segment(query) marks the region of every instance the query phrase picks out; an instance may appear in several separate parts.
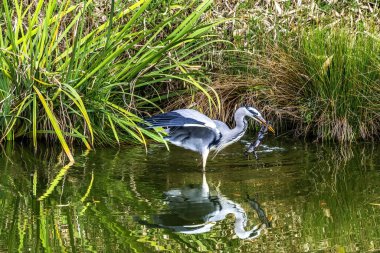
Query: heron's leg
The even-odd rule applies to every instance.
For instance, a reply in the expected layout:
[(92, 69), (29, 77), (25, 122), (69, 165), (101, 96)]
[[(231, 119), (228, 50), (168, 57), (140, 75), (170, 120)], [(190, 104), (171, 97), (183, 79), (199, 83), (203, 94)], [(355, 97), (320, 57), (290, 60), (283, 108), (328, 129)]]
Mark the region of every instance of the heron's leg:
[(206, 166), (207, 158), (209, 153), (209, 149), (205, 149), (202, 153), (203, 164), (203, 168), (202, 171), (205, 172), (206, 170)]

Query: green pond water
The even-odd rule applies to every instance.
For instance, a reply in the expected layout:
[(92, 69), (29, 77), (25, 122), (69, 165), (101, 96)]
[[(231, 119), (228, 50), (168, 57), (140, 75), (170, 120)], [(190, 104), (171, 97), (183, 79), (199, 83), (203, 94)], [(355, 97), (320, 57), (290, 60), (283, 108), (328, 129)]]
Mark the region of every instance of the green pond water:
[(75, 164), (67, 164), (60, 149), (40, 148), (35, 154), (31, 148), (18, 145), (9, 145), (2, 148), (0, 159), (0, 252), (153, 252), (157, 251), (178, 252), (380, 252), (380, 158), (379, 145), (367, 144), (356, 144), (351, 147), (341, 148), (336, 146), (297, 142), (284, 138), (268, 138), (260, 149), (259, 160), (243, 156), (244, 144), (236, 143), (208, 161), (206, 174), (202, 174), (198, 154), (172, 146), (169, 153), (163, 145), (149, 144), (147, 153), (142, 146), (130, 146), (119, 148), (98, 148), (94, 151), (75, 149)]

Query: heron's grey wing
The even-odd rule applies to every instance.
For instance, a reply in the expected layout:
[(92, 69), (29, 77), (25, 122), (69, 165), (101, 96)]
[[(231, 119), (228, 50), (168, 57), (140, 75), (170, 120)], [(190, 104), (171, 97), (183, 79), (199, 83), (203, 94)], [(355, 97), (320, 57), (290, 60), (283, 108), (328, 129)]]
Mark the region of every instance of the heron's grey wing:
[(144, 120), (152, 127), (163, 127), (167, 129), (168, 136), (165, 138), (175, 145), (201, 153), (207, 148), (221, 138), (220, 132), (214, 121), (197, 111), (190, 109), (182, 109), (154, 116)]
[(214, 121), (205, 115), (195, 110), (191, 109), (179, 109), (172, 112), (177, 113), (183, 117), (189, 119), (194, 119), (200, 122), (202, 122), (203, 125), (217, 132), (219, 132), (216, 125)]
[(173, 111), (173, 112), (164, 113), (162, 114), (156, 115), (152, 117), (144, 119), (147, 124), (148, 122), (148, 128), (159, 127), (177, 127), (189, 125), (196, 125), (200, 126), (200, 127), (205, 125), (205, 123), (193, 118), (185, 117), (178, 113)]
[(182, 126), (184, 127), (189, 126), (206, 127), (210, 129), (218, 134), (219, 132), (216, 125), (213, 120), (212, 120), (203, 114), (197, 111), (190, 109), (181, 109), (161, 114), (148, 118), (144, 119), (149, 125), (149, 127), (178, 127)]
[(213, 121), (219, 130), (222, 134), (225, 133), (226, 133), (231, 130), (230, 129), (224, 122), (218, 120), (213, 120)]
[(202, 127), (207, 128), (212, 131), (215, 135), (219, 136), (220, 132), (215, 122), (203, 114), (197, 111), (190, 109), (181, 109), (161, 114), (154, 116), (150, 118), (146, 118), (145, 121), (149, 126), (149, 128), (156, 127), (169, 127), (167, 128), (176, 127)]
[(220, 135), (213, 131), (209, 128), (205, 127), (189, 126), (184, 126), (182, 127), (171, 127), (168, 132), (168, 136), (165, 139), (175, 145), (194, 151), (201, 153), (206, 149), (208, 149), (216, 142), (220, 139)]

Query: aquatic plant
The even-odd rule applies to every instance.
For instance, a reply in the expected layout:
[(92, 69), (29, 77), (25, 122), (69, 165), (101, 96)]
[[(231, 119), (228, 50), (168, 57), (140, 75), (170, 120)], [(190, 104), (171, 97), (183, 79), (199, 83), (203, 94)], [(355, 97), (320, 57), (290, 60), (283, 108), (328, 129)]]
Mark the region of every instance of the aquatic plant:
[(96, 143), (116, 144), (132, 139), (145, 144), (147, 136), (161, 142), (160, 134), (147, 131), (139, 126), (142, 109), (157, 107), (156, 102), (173, 96), (175, 91), (185, 90), (199, 90), (205, 93), (211, 103), (216, 103), (209, 94), (210, 89), (207, 85), (200, 62), (204, 54), (194, 54), (214, 41), (210, 37), (210, 31), (214, 23), (198, 22), (211, 4), (212, 0), (194, 1), (186, 5), (174, 5), (165, 1), (142, 0), (127, 4), (123, 1), (112, 1), (102, 10), (101, 2), (89, 1), (76, 3), (68, 0), (33, 1), (29, 3), (21, 0), (14, 1), (4, 0), (1, 5), (0, 34), (0, 141), (30, 138), (36, 148), (38, 139), (59, 140), (69, 159), (73, 160), (70, 144), (75, 140), (82, 142), (89, 149)]

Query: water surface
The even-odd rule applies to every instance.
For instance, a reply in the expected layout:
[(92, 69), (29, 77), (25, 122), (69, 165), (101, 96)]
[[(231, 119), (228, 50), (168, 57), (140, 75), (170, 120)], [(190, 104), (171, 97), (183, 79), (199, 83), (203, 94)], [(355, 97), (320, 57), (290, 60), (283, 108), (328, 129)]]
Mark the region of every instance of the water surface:
[(68, 165), (59, 149), (41, 148), (36, 154), (29, 147), (13, 146), (3, 147), (0, 164), (0, 252), (152, 252), (156, 251), (183, 252), (356, 252), (380, 251), (380, 157), (379, 146), (368, 144), (358, 144), (353, 147), (339, 148), (333, 145), (307, 144), (286, 139), (278, 140), (272, 139), (265, 142), (257, 160), (243, 156), (244, 146), (240, 143), (235, 144), (219, 154), (214, 160), (209, 160), (206, 174), (202, 174), (199, 155), (173, 146), (169, 153), (163, 145), (154, 144), (149, 146), (148, 153), (141, 146), (129, 146), (118, 149), (110, 148), (98, 148), (94, 151), (75, 150), (76, 163)]

